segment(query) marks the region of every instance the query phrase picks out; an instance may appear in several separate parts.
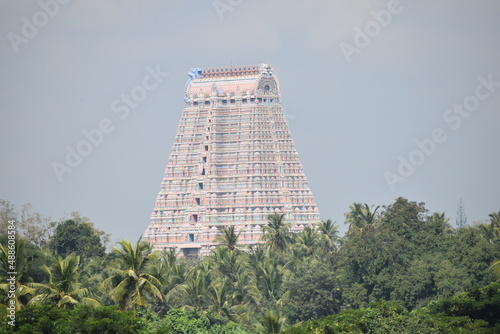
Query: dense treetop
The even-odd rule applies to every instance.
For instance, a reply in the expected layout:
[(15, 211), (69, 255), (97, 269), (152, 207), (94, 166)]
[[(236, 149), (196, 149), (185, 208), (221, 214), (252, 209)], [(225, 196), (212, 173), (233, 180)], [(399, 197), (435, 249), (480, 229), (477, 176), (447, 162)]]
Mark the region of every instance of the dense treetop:
[[(270, 215), (261, 244), (250, 248), (239, 245), (237, 227), (227, 227), (218, 238), (220, 244), (210, 255), (200, 259), (182, 258), (172, 250), (153, 251), (149, 244), (141, 240), (134, 242), (122, 240), (108, 254), (105, 250), (107, 235), (95, 228), (89, 220), (74, 213), (72, 218), (51, 224), (39, 214), (31, 213), (16, 241), (16, 287), (17, 331), (25, 333), (47, 332), (48, 327), (54, 333), (90, 333), (107, 331), (113, 333), (433, 333), (441, 332), (490, 333), (497, 331), (500, 308), (500, 286), (496, 282), (500, 276), (500, 212), (490, 214), (488, 223), (454, 229), (443, 213), (429, 213), (423, 204), (399, 198), (389, 205), (382, 207), (353, 202), (345, 216), (345, 223), (350, 226), (345, 236), (339, 237), (337, 225), (329, 220), (304, 228), (300, 233), (290, 233), (290, 223), (280, 214)], [(8, 293), (9, 251), (5, 231), (0, 231), (0, 304), (0, 313), (7, 315)], [(6, 201), (0, 201), (0, 217), (20, 217), (12, 205)], [(40, 233), (36, 222), (47, 223), (47, 233)], [(68, 326), (68, 319), (79, 326)]]

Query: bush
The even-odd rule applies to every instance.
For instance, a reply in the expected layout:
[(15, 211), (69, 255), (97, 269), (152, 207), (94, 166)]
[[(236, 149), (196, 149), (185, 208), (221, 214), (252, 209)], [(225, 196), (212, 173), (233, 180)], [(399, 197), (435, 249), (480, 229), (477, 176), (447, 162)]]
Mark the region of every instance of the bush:
[[(16, 326), (13, 332), (35, 334), (41, 333), (64, 334), (99, 334), (103, 333), (112, 334), (135, 334), (144, 333), (145, 325), (141, 319), (135, 319), (132, 312), (119, 312), (115, 306), (109, 306), (93, 307), (84, 305), (80, 305), (74, 309), (57, 309), (50, 306), (30, 306), (23, 310), (18, 311), (16, 315)], [(0, 333), (12, 333), (12, 327), (5, 323), (0, 329)]]

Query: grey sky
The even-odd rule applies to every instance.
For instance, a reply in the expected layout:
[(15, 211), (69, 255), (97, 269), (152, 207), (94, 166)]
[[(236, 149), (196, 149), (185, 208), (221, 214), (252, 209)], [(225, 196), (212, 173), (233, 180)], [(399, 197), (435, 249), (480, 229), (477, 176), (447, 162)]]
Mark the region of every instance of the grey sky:
[[(371, 31), (371, 42), (354, 53), (349, 64), (339, 46), (342, 42), (354, 45), (355, 29), (377, 28), (372, 11), (388, 10), (388, 1), (308, 1), (220, 0), (229, 10), (218, 13), (212, 1), (191, 1), (73, 0), (63, 5), (35, 35), (19, 45), (17, 54), (7, 36), (12, 33), (22, 36), (23, 16), (33, 23), (33, 15), (43, 23), (42, 9), (37, 1), (1, 0), (0, 5), (0, 107), (0, 151), (2, 159), (0, 178), (0, 197), (19, 205), (30, 201), (38, 211), (55, 219), (75, 210), (91, 218), (97, 227), (111, 234), (113, 242), (122, 238), (136, 240), (146, 229), (174, 138), (183, 105), (183, 91), (189, 68), (200, 67), (270, 63), (279, 79), (290, 128), (323, 219), (331, 218), (343, 226), (343, 215), (354, 201), (378, 205), (390, 204), (399, 196), (425, 203), (430, 211), (445, 211), (454, 223), (458, 201), (463, 198), (469, 222), (488, 218), (489, 213), (500, 210), (500, 130), (500, 86), (492, 92), (459, 124), (442, 118), (454, 104), (473, 103), (480, 76), (500, 83), (500, 0), (401, 1), (385, 27)], [(97, 128), (103, 119), (109, 119), (113, 128), (81, 163), (59, 181), (52, 167), (54, 161), (65, 163), (66, 145), (75, 148), (85, 137), (82, 131)], [(438, 127), (445, 137), (413, 172), (391, 190), (383, 173), (398, 173), (399, 155), (407, 160), (418, 147), (414, 141), (429, 138)], [(143, 78), (157, 66), (169, 75), (126, 115), (112, 112), (111, 103), (143, 83)]]

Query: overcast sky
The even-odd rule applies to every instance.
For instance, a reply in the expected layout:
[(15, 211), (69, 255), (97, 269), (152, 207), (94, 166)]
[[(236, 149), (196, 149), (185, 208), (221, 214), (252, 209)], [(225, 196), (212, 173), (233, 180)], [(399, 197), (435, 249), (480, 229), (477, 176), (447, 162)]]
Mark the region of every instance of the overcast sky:
[[(94, 0), (52, 1), (0, 0), (0, 108), (0, 197), (19, 205), (30, 202), (36, 210), (55, 220), (72, 211), (79, 211), (112, 237), (113, 242), (119, 239), (137, 240), (147, 227), (182, 112), (184, 87), (189, 68), (270, 63), (280, 81), (282, 98), (290, 129), (323, 220), (331, 218), (345, 230), (343, 215), (354, 201), (386, 206), (400, 196), (425, 204), (430, 211), (446, 212), (454, 224), (459, 199), (463, 198), (469, 222), (487, 219), (489, 213), (500, 210), (500, 0), (336, 1), (242, 0), (194, 1), (176, 0)], [(86, 153), (80, 161), (67, 159), (67, 147)], [(85, 145), (85, 131), (94, 135), (92, 146)], [(124, 100), (133, 93), (137, 100)]]

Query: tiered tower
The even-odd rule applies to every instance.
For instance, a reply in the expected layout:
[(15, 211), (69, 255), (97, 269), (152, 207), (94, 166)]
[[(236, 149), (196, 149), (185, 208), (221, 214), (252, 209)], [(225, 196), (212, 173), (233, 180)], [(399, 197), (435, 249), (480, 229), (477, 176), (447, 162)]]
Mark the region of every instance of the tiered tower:
[(304, 226), (319, 222), (319, 213), (281, 108), (279, 83), (270, 66), (264, 63), (258, 66), (248, 66), (201, 69), (192, 69), (185, 90), (185, 104), (173, 147), (144, 239), (152, 244), (156, 249), (177, 248), (186, 256), (205, 254), (215, 245), (214, 240), (221, 228), (233, 225), (241, 232), (239, 244), (258, 244), (269, 215), (276, 212), (285, 214), (285, 219), (292, 224), (292, 230), (301, 230)]

